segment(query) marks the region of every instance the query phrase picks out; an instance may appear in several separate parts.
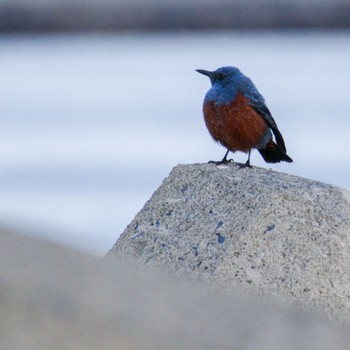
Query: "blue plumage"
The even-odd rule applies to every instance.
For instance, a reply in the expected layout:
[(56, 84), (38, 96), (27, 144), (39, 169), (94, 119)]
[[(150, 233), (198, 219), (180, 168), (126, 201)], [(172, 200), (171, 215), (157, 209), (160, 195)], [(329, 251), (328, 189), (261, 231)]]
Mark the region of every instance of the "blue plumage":
[[(217, 104), (229, 104), (234, 100), (239, 92), (241, 93), (255, 104), (265, 105), (265, 99), (259, 92), (251, 80), (251, 79), (246, 76), (236, 67), (222, 67), (213, 72), (208, 72), (210, 73), (209, 77), (211, 81), (212, 87), (206, 94), (205, 101), (209, 102), (213, 101)], [(197, 70), (200, 72), (204, 70)]]

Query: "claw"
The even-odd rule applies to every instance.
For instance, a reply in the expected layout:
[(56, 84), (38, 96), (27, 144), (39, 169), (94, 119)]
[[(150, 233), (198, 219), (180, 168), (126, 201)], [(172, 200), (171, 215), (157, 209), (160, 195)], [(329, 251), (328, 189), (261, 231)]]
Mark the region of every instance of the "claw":
[(249, 150), (248, 157), (248, 158), (245, 164), (240, 164), (240, 168), (244, 168), (249, 167), (247, 168), (252, 168), (252, 166), (250, 164), (250, 160), (251, 150)]
[(229, 151), (228, 149), (224, 156), (222, 160), (220, 161), (210, 161), (207, 163), (219, 165), (224, 165), (229, 163), (233, 163), (235, 161), (232, 159), (227, 159), (227, 156), (229, 152)]
[(243, 164), (241, 164), (238, 166), (242, 169), (243, 168), (252, 168), (252, 164), (251, 166), (250, 164), (247, 160), (247, 162)]

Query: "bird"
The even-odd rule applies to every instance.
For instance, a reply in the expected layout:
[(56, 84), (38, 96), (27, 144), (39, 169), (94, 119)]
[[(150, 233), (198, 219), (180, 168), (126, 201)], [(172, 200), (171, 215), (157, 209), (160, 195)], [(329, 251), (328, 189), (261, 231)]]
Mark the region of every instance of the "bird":
[(209, 77), (211, 84), (210, 90), (206, 93), (203, 104), (203, 111), (205, 123), (212, 138), (227, 149), (222, 161), (212, 162), (218, 164), (225, 164), (234, 160), (226, 158), (230, 152), (240, 151), (248, 154), (248, 160), (241, 167), (251, 167), (250, 160), (251, 150), (256, 148), (267, 163), (277, 163), (282, 161), (290, 163), (294, 161), (287, 154), (284, 140), (270, 111), (266, 105), (265, 100), (253, 83), (251, 79), (245, 75), (236, 67), (227, 66), (219, 68), (214, 71), (210, 71), (197, 68), (197, 72)]

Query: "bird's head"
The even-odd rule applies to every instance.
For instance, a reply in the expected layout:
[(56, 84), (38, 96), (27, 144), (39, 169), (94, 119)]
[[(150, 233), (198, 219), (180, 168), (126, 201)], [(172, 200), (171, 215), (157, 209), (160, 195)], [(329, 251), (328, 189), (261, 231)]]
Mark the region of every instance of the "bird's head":
[(223, 86), (223, 87), (231, 84), (235, 84), (235, 83), (240, 80), (238, 79), (243, 76), (239, 69), (235, 67), (223, 67), (214, 71), (210, 71), (199, 69), (195, 70), (198, 72), (209, 77), (211, 81), (212, 86), (216, 85), (217, 86)]

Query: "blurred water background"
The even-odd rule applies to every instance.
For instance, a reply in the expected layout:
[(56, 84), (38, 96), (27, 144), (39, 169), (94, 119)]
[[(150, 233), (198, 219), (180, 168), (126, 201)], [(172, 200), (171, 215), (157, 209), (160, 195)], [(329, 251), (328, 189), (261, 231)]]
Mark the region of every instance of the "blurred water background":
[[(210, 86), (209, 80), (194, 71), (198, 68), (212, 70), (221, 66), (234, 65), (250, 76), (263, 95), (285, 139), (289, 154), (295, 163), (271, 165), (264, 163), (257, 151), (252, 154), (252, 164), (329, 183), (350, 189), (349, 131), (350, 127), (350, 31), (300, 28), (296, 30), (231, 30), (216, 30), (80, 32), (51, 32), (47, 33), (6, 31), (0, 38), (0, 225), (33, 233), (98, 254), (105, 253), (175, 165), (221, 159), (225, 150), (212, 141), (204, 125), (201, 108), (204, 95)], [(234, 160), (245, 163), (246, 155), (236, 154)]]

